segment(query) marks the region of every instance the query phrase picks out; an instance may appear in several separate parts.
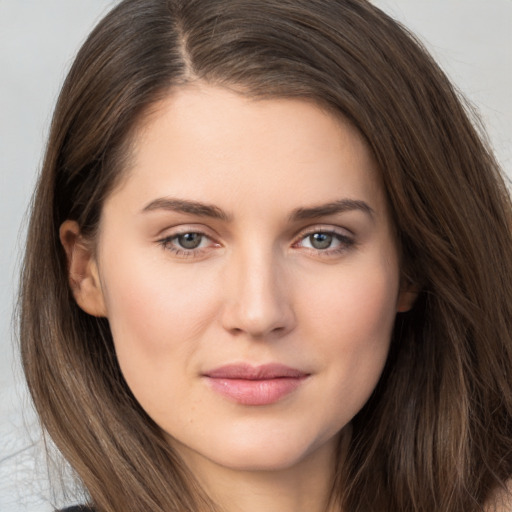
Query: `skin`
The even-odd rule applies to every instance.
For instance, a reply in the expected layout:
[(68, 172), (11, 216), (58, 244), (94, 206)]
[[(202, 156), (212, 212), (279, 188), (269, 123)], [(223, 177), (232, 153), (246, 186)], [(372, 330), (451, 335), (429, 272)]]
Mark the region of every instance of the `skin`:
[[(61, 226), (61, 239), (70, 259), (70, 279), (78, 304), (88, 313), (109, 318), (119, 362), (126, 380), (140, 404), (156, 422), (214, 500), (228, 511), (325, 511), (338, 442), (375, 387), (385, 363), (396, 312), (410, 309), (415, 293), (400, 284), (399, 258), (384, 194), (371, 152), (354, 128), (308, 101), (292, 99), (254, 100), (220, 88), (197, 84), (174, 90), (154, 111), (136, 137), (132, 164), (120, 186), (105, 200), (97, 241), (84, 241), (75, 222), (67, 221)], [(297, 389), (274, 403), (261, 406), (242, 405), (212, 390), (203, 374), (222, 365), (242, 362), (257, 365), (277, 362), (308, 373)], [(213, 211), (183, 211), (183, 201), (198, 202), (215, 207)], [(199, 247), (189, 250), (183, 249), (184, 233), (198, 233)], [(340, 211), (310, 210), (320, 205), (342, 204)]]

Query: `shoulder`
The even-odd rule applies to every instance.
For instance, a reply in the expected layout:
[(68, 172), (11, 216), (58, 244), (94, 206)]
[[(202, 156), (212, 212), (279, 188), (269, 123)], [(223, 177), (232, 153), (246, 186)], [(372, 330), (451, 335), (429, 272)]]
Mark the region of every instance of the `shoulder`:
[(512, 512), (512, 479), (506, 482), (506, 486), (498, 489), (493, 493), (490, 499), (487, 503), (485, 507), (485, 512)]

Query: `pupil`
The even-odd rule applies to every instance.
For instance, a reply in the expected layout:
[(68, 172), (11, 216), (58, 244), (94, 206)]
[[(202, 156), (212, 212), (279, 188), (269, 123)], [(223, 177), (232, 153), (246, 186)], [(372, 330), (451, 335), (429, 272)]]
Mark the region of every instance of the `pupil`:
[(202, 235), (195, 233), (186, 233), (178, 237), (178, 241), (181, 246), (186, 249), (195, 249), (200, 245), (201, 241)]
[(325, 233), (315, 233), (309, 237), (312, 246), (317, 249), (326, 249), (331, 245), (333, 237), (332, 235)]

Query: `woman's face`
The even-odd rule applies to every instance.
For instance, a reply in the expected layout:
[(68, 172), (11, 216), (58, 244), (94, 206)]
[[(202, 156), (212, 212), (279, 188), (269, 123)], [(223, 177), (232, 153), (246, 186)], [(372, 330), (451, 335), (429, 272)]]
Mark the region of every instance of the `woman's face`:
[(318, 452), (332, 453), (339, 433), (367, 401), (378, 380), (386, 360), (396, 311), (407, 309), (407, 293), (400, 291), (398, 254), (378, 170), (364, 141), (353, 128), (308, 101), (289, 99), (253, 100), (219, 88), (195, 85), (177, 89), (157, 107), (136, 138), (133, 161), (122, 184), (105, 200), (95, 259), (90, 262), (99, 279), (93, 302), (80, 301), (84, 310), (95, 301), (102, 306), (91, 312), (108, 317), (121, 370), (135, 397), (191, 465), (215, 464), (237, 469), (287, 469)]

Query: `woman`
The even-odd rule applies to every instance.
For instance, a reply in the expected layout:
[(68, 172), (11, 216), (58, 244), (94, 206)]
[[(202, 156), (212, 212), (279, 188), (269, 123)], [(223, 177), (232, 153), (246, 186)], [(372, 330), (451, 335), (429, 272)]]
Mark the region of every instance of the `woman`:
[(417, 42), (392, 20), (364, 0), (124, 0), (99, 24), (81, 49), (60, 94), (33, 209), (24, 268), (20, 327), (24, 369), (42, 424), (83, 481), (95, 511), (245, 510), (372, 511), (451, 511), (509, 510), (506, 485), (512, 474), (511, 211), (510, 200), (493, 157), (478, 137), (449, 82)]

